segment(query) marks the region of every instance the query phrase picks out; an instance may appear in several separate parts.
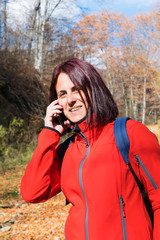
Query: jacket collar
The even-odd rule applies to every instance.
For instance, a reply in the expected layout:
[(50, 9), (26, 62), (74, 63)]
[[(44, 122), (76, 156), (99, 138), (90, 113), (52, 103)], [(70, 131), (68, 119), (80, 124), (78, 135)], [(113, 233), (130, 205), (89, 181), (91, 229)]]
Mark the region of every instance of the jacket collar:
[(85, 117), (79, 121), (75, 123), (72, 123), (71, 121), (70, 126), (71, 130), (75, 132), (76, 133), (84, 132), (86, 127), (86, 117)]
[(70, 125), (70, 129), (74, 132), (75, 132), (78, 138), (79, 139), (83, 139), (81, 138), (89, 139), (87, 140), (91, 143), (93, 139), (97, 138), (99, 134), (99, 132), (97, 132), (97, 128), (96, 127), (92, 128), (87, 128), (86, 121), (87, 121), (85, 116), (83, 119), (76, 123), (72, 123), (71, 121)]

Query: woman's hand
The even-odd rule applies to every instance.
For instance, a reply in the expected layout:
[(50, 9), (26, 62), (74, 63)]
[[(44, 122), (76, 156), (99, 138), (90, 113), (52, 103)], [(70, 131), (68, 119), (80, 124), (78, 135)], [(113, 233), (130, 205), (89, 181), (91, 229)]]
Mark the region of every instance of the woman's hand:
[[(58, 99), (54, 101), (47, 107), (46, 114), (44, 121), (44, 125), (47, 127), (50, 127), (55, 129), (61, 133), (65, 130), (64, 129), (63, 127), (60, 123), (56, 123), (54, 120), (55, 117), (56, 119), (56, 114), (61, 114), (62, 112), (63, 107), (62, 106), (58, 104)], [(64, 124), (69, 124), (69, 121), (65, 121)]]

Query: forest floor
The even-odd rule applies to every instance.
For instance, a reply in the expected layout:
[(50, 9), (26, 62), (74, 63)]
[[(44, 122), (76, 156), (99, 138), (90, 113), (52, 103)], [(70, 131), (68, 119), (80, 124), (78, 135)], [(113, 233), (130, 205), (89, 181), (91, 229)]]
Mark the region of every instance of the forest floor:
[(158, 125), (159, 124), (155, 125), (149, 125), (147, 126), (151, 132), (152, 131), (154, 133), (155, 133), (159, 140), (160, 142), (160, 124)]
[[(5, 240), (37, 240), (49, 239), (58, 240), (64, 240), (64, 227), (67, 216), (71, 205), (65, 205), (65, 199), (63, 194), (61, 193), (46, 202), (38, 204), (31, 204), (24, 202), (20, 194), (20, 183), (26, 166), (16, 166), (14, 170), (10, 171), (6, 171), (4, 175), (0, 177), (0, 239)], [(152, 131), (157, 135), (160, 141), (160, 128), (156, 125), (150, 125), (149, 128)]]
[(64, 227), (68, 212), (70, 208), (70, 204), (65, 207), (65, 199), (63, 194), (61, 193), (49, 200), (43, 203), (35, 204), (31, 204), (24, 202), (20, 194), (20, 183), (22, 176), (24, 172), (24, 167), (16, 167), (15, 171), (10, 171), (6, 172), (4, 176), (0, 176), (0, 235), (0, 239), (6, 240), (7, 239), (19, 240), (23, 239), (28, 240), (39, 239), (37, 240), (43, 239), (64, 240)]

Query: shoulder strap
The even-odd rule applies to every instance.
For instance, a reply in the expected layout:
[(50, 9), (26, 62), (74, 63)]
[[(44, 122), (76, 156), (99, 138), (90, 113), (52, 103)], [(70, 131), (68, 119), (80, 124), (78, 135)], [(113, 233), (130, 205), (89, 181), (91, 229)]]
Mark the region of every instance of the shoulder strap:
[(63, 157), (64, 157), (66, 151), (70, 145), (74, 140), (75, 136), (75, 134), (65, 140), (61, 145), (58, 152), (58, 156), (61, 161), (63, 161)]
[(115, 120), (114, 127), (114, 135), (116, 142), (118, 148), (120, 153), (122, 156), (122, 157), (126, 163), (126, 164), (130, 164), (129, 157), (130, 141), (129, 140), (126, 129), (126, 124), (127, 120), (131, 119), (127, 117), (124, 118), (118, 118)]
[[(58, 152), (58, 156), (61, 161), (63, 161), (63, 157), (64, 157), (66, 151), (70, 145), (74, 140), (75, 136), (75, 134), (65, 140), (61, 145)], [(66, 206), (67, 204), (68, 206), (69, 202), (66, 198)]]
[(143, 185), (136, 175), (130, 163), (129, 156), (130, 143), (127, 132), (126, 125), (127, 120), (131, 119), (127, 117), (124, 118), (118, 118), (115, 120), (114, 127), (114, 135), (116, 142), (116, 144), (121, 155), (127, 165), (128, 165), (131, 172), (138, 186), (145, 204), (147, 210), (151, 220), (153, 226), (153, 213), (150, 201), (146, 192)]

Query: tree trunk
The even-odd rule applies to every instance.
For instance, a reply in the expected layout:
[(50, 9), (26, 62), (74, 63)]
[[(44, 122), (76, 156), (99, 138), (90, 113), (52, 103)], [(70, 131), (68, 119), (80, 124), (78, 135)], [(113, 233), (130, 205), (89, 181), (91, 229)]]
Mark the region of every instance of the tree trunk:
[(49, 0), (46, 0), (45, 5), (45, 10), (44, 15), (42, 20), (40, 20), (40, 22), (39, 29), (37, 37), (38, 37), (37, 49), (35, 57), (35, 68), (41, 72), (42, 70), (43, 55), (43, 51), (44, 37), (45, 26), (47, 17), (48, 1)]
[(7, 38), (7, 5), (6, 7), (7, 3), (7, 0), (5, 0), (4, 3), (4, 44), (5, 54), (6, 52), (8, 47)]
[(129, 106), (130, 104), (131, 117), (132, 115), (134, 119), (137, 120), (138, 120), (138, 108), (137, 110), (138, 104), (136, 100), (134, 100), (133, 85), (133, 76), (131, 76), (130, 79), (130, 102)]
[(122, 91), (124, 101), (125, 105), (125, 114), (128, 118), (129, 110), (128, 112), (128, 107), (127, 94), (125, 86), (124, 81), (121, 76)]
[(30, 56), (32, 47), (33, 37), (35, 25), (37, 13), (39, 9), (41, 4), (41, 0), (37, 0), (36, 5), (34, 10), (33, 15), (32, 21), (29, 34), (28, 47), (28, 54), (30, 58)]
[(133, 86), (132, 82), (133, 76), (131, 76), (130, 79), (130, 97), (129, 104), (131, 113), (134, 117), (134, 112), (133, 107), (134, 103), (133, 98)]
[(42, 18), (40, 19), (39, 30), (37, 36), (37, 47), (35, 57), (35, 64), (34, 64), (36, 69), (40, 72), (41, 78), (42, 80), (43, 73), (44, 51), (44, 42), (45, 26), (46, 22), (47, 22), (54, 11), (58, 6), (62, 0), (59, 0), (52, 10), (50, 14), (48, 14), (48, 6), (49, 0), (46, 0), (45, 3), (45, 9), (43, 17), (43, 20)]
[(143, 125), (145, 122), (146, 108), (146, 77), (144, 77), (143, 88), (143, 103), (142, 107), (143, 105), (142, 112), (142, 121)]
[[(2, 39), (2, 13), (0, 16), (0, 39)], [(2, 2), (0, 0), (0, 4), (1, 14), (2, 12)], [(1, 48), (1, 43), (0, 45), (0, 50)]]
[(138, 108), (138, 104), (135, 100), (133, 103), (133, 113), (134, 119), (138, 121), (139, 120), (138, 117), (138, 111), (137, 106)]

